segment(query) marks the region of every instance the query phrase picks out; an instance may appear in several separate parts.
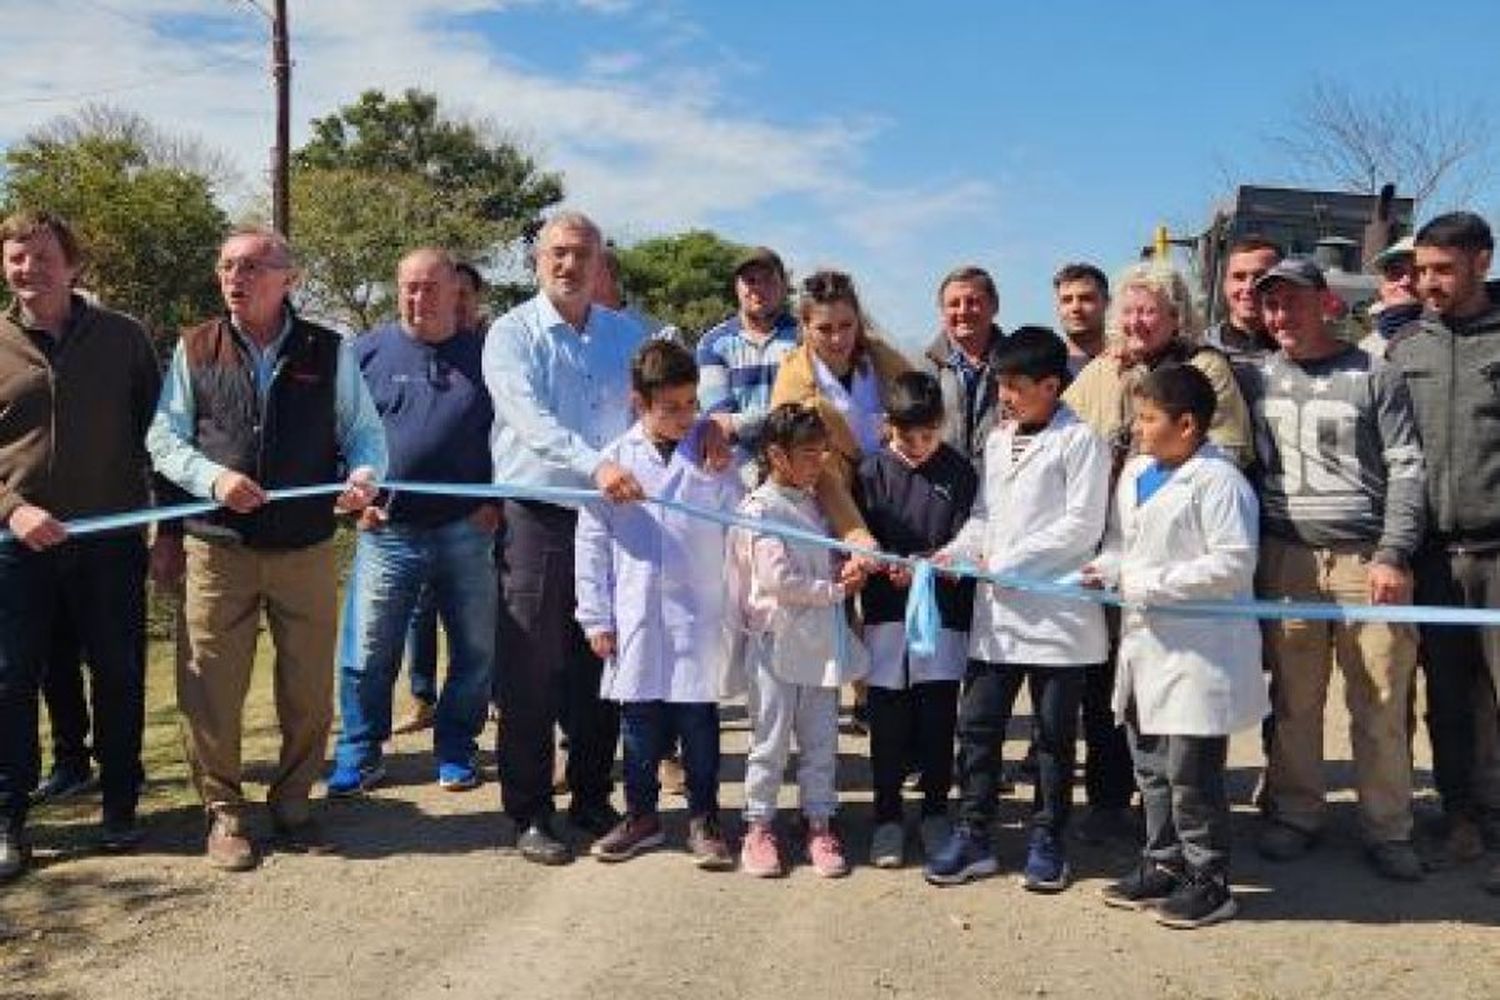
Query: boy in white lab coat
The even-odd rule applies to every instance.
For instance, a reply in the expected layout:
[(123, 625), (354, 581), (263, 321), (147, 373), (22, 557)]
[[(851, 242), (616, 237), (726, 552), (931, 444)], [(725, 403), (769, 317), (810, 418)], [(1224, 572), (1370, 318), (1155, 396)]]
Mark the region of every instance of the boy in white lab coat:
[[(626, 817), (592, 847), (601, 861), (622, 861), (664, 843), (658, 808), (658, 765), (671, 746), (681, 739), (690, 818), (688, 848), (698, 866), (713, 871), (734, 867), (718, 818), (719, 729), (717, 695), (729, 648), (725, 627), (725, 528), (717, 523), (647, 502), (619, 506), (600, 502), (581, 510), (576, 531), (577, 618), (594, 652), (605, 661), (600, 697), (621, 703)], [(631, 364), (632, 395), (639, 422), (602, 453), (637, 478), (646, 494), (714, 510), (732, 512), (743, 494), (738, 475), (731, 469), (711, 474), (695, 464), (701, 427), (696, 407), (697, 368), (691, 352), (672, 342), (657, 340), (642, 347)]]
[(1135, 388), (1134, 429), (1141, 451), (1121, 472), (1109, 534), (1099, 560), (1084, 572), (1089, 585), (1117, 584), (1125, 602), (1113, 705), (1126, 727), (1145, 813), (1146, 840), (1138, 869), (1104, 889), (1105, 902), (1122, 908), (1155, 910), (1158, 921), (1170, 927), (1195, 928), (1231, 918), (1238, 908), (1228, 886), (1230, 819), (1224, 781), (1229, 733), (1257, 726), (1270, 709), (1261, 672), (1261, 632), (1254, 618), (1201, 618), (1153, 611), (1140, 606), (1209, 599), (1248, 599), (1252, 596), (1258, 544), (1258, 504), (1253, 491), (1230, 458), (1205, 439), (1216, 403), (1209, 379), (1190, 365), (1167, 365), (1152, 371)]
[[(925, 877), (938, 886), (956, 884), (997, 871), (989, 830), (996, 812), (1000, 762), (999, 751), (1020, 686), (1029, 680), (1037, 723), (1038, 778), (1022, 885), (1037, 892), (1061, 892), (1071, 879), (1062, 839), (1071, 805), (1077, 722), (1087, 668), (1104, 662), (1108, 649), (1102, 606), (1093, 603), (980, 583), (969, 640), (969, 658), (959, 712), (959, 822), (946, 846), (927, 862)], [(1045, 582), (1076, 574), (1096, 557), (1107, 519), (1111, 459), (1107, 444), (1058, 398), (1068, 378), (1067, 349), (1060, 338), (1047, 328), (1027, 327), (1005, 338), (994, 362), (1007, 419), (992, 431), (986, 444), (983, 487), (969, 520), (938, 558), (982, 564), (988, 571)]]

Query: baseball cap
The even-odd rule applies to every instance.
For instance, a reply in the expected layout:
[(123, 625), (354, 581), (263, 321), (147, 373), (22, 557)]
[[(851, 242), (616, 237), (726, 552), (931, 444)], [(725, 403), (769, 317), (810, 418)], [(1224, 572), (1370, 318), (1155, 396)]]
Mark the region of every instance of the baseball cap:
[(1367, 270), (1373, 273), (1378, 273), (1391, 263), (1403, 256), (1414, 256), (1415, 248), (1414, 237), (1408, 235), (1387, 247), (1372, 257), (1368, 263)]
[(1263, 292), (1274, 282), (1280, 280), (1288, 281), (1303, 287), (1326, 290), (1328, 286), (1322, 269), (1310, 258), (1286, 258), (1276, 264), (1255, 282), (1254, 288), (1255, 292)]
[(782, 261), (776, 252), (765, 246), (758, 246), (747, 249), (736, 260), (732, 273), (736, 278), (745, 270), (754, 266), (762, 266), (769, 267), (776, 271), (784, 280), (786, 276), (786, 270)]

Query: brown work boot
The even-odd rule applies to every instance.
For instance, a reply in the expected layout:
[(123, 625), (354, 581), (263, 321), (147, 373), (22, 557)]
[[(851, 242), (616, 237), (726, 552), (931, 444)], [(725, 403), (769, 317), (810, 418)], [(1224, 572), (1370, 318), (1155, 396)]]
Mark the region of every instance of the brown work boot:
[(435, 706), (419, 699), (413, 699), (411, 707), (408, 711), (392, 728), (392, 735), (409, 734), (431, 728), (434, 724), (435, 716)]
[(259, 859), (255, 846), (232, 821), (224, 817), (214, 817), (206, 842), (205, 856), (210, 865), (221, 870), (237, 872), (247, 871), (255, 867)]

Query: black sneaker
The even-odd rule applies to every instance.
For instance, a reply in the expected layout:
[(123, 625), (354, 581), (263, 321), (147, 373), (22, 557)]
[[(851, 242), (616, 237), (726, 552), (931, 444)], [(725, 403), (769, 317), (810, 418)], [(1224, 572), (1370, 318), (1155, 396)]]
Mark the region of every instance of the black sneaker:
[(98, 784), (91, 768), (86, 765), (81, 768), (72, 766), (54, 767), (48, 775), (32, 793), (31, 799), (34, 804), (61, 801), (81, 795), (93, 790)]
[(97, 840), (99, 848), (106, 853), (122, 854), (132, 851), (140, 845), (144, 838), (145, 832), (133, 814), (106, 815), (102, 821)]
[(552, 821), (549, 817), (532, 823), (526, 827), (517, 840), (516, 847), (523, 858), (530, 862), (547, 865), (562, 865), (572, 860), (572, 854), (566, 843), (553, 832)]
[(1144, 860), (1130, 874), (1106, 886), (1101, 892), (1105, 903), (1113, 907), (1138, 911), (1153, 908), (1171, 896), (1178, 888), (1183, 878), (1179, 872), (1153, 861)]
[(1196, 929), (1228, 920), (1237, 913), (1237, 905), (1224, 876), (1202, 872), (1190, 872), (1174, 893), (1156, 908), (1156, 920), (1163, 925), (1177, 929)]

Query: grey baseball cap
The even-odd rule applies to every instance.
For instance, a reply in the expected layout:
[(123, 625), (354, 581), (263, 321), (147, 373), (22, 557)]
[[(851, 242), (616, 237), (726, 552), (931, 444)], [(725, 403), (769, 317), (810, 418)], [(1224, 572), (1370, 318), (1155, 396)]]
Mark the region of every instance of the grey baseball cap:
[(1276, 281), (1288, 281), (1303, 287), (1325, 290), (1329, 287), (1322, 269), (1310, 258), (1286, 258), (1276, 264), (1255, 282), (1254, 288), (1255, 292), (1263, 292)]

